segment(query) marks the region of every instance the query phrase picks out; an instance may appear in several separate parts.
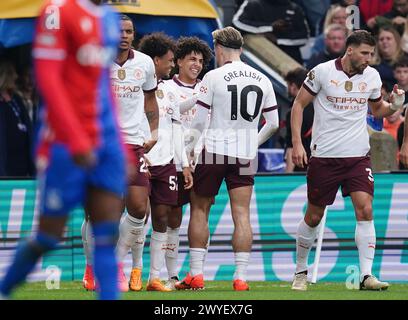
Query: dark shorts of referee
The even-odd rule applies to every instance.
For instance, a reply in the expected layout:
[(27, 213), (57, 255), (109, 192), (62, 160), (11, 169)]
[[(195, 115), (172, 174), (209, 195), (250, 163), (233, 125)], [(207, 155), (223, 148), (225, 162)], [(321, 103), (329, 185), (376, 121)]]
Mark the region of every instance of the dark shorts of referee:
[(232, 157), (211, 153), (206, 150), (203, 150), (199, 158), (199, 160), (194, 172), (194, 192), (199, 195), (205, 197), (213, 197), (217, 195), (224, 179), (225, 179), (228, 191), (235, 188), (254, 185), (254, 171), (251, 165), (252, 160)]

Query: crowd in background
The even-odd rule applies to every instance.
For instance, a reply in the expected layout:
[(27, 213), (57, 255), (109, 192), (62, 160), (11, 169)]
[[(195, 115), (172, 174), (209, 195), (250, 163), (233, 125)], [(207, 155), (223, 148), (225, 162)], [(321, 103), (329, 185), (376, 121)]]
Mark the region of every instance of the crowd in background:
[[(371, 64), (379, 73), (383, 82), (383, 97), (386, 101), (395, 83), (402, 89), (408, 90), (408, 0), (342, 0), (338, 1), (322, 0), (246, 0), (237, 2), (238, 9), (233, 18), (232, 24), (244, 33), (254, 33), (263, 34), (291, 57), (304, 67), (304, 69), (292, 70), (286, 77), (289, 97), (293, 98), (294, 89), (302, 84), (295, 75), (304, 75), (318, 64), (337, 58), (344, 53), (347, 35), (354, 29), (366, 29), (377, 37), (377, 46)], [(384, 119), (375, 119), (382, 122), (376, 129), (390, 134), (401, 148), (405, 111), (396, 113)], [(296, 169), (291, 163), (290, 111), (282, 125), (286, 130), (286, 172), (291, 172)], [(306, 43), (310, 47), (306, 54), (302, 54), (301, 49)], [(308, 136), (312, 131), (302, 128)], [(306, 135), (304, 143), (311, 143)]]
[[(294, 98), (301, 83), (308, 71), (318, 64), (341, 56), (344, 50), (347, 36), (351, 31), (350, 24), (354, 21), (354, 28), (367, 29), (377, 37), (376, 53), (371, 65), (378, 70), (383, 81), (383, 96), (386, 100), (395, 82), (401, 89), (408, 90), (408, 0), (342, 0), (338, 1), (322, 0), (236, 0), (236, 12), (231, 23), (243, 33), (258, 33), (264, 35), (286, 53), (304, 67), (291, 71), (285, 78), (288, 88), (288, 96)], [(32, 70), (27, 66), (14, 65), (4, 57), (0, 57), (0, 176), (29, 177), (35, 174), (33, 158), (33, 133), (38, 115), (39, 99), (35, 92), (35, 85), (32, 80)], [(390, 134), (401, 147), (405, 112), (397, 112), (383, 120), (382, 130)], [(291, 172), (296, 169), (290, 162), (290, 112), (281, 122), (287, 133), (285, 146), (286, 152), (286, 172)], [(302, 130), (306, 135), (304, 140), (306, 145), (310, 140), (313, 112), (308, 109), (306, 117), (310, 119)], [(310, 49), (305, 53), (300, 50), (306, 46)], [(350, 11), (353, 7), (348, 6), (357, 6), (359, 11)], [(352, 13), (355, 20), (349, 19)]]

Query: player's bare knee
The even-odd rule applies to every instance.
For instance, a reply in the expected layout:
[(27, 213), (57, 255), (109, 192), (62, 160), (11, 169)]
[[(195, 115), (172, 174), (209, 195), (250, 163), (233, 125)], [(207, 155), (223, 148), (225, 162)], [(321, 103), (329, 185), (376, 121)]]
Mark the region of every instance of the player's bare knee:
[(356, 216), (358, 221), (369, 221), (373, 219), (372, 211), (372, 207), (371, 203), (367, 203), (357, 208), (355, 208)]
[(127, 210), (128, 214), (133, 217), (139, 219), (144, 219), (146, 214), (146, 207), (140, 206), (141, 207), (127, 208)]
[(308, 226), (314, 228), (314, 227), (318, 226), (322, 218), (322, 214), (321, 216), (320, 213), (306, 213), (305, 217), (304, 218), (305, 221)]

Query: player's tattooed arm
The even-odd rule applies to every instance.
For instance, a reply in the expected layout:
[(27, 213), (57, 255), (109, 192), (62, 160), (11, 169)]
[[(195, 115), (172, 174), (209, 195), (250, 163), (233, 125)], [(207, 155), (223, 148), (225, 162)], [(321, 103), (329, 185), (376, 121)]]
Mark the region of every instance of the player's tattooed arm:
[(145, 92), (145, 112), (150, 128), (152, 140), (156, 140), (157, 142), (158, 135), (159, 113), (159, 111), (155, 93), (154, 91), (150, 92)]
[(145, 113), (149, 124), (151, 135), (151, 139), (144, 143), (144, 150), (147, 154), (153, 147), (156, 143), (158, 139), (158, 133), (159, 115), (159, 111), (156, 98), (155, 91), (145, 92)]

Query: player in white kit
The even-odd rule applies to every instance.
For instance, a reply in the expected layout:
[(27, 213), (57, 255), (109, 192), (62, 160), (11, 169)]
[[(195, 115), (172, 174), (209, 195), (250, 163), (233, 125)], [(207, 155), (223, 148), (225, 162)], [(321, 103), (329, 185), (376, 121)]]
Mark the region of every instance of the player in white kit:
[(149, 281), (147, 287), (147, 291), (160, 291), (165, 292), (173, 290), (164, 286), (160, 280), (160, 271), (164, 263), (165, 252), (175, 249), (167, 247), (167, 226), (172, 207), (177, 204), (177, 173), (174, 158), (181, 159), (180, 167), (182, 167), (182, 184), (185, 189), (190, 189), (193, 184), (191, 171), (185, 150), (183, 133), (181, 125), (178, 99), (174, 93), (172, 86), (161, 79), (168, 78), (174, 64), (174, 51), (175, 45), (174, 40), (162, 33), (154, 33), (142, 38), (139, 45), (139, 50), (151, 57), (154, 63), (158, 82), (158, 88), (156, 92), (160, 115), (158, 140), (156, 144), (146, 155), (149, 165), (151, 188), (150, 200), (151, 208), (152, 225), (153, 229), (150, 244), (150, 268)]
[[(209, 234), (208, 223), (209, 209), (213, 199), (218, 193), (221, 183), (225, 178), (230, 199), (234, 230), (232, 238), (236, 269), (234, 274), (233, 289), (239, 291), (250, 290), (246, 280), (246, 274), (252, 243), (252, 232), (249, 215), (251, 211), (249, 207), (254, 181), (255, 170), (254, 166), (258, 147), (268, 139), (278, 127), (278, 113), (275, 95), (272, 84), (266, 75), (240, 61), (243, 43), (243, 39), (240, 32), (230, 26), (213, 32), (216, 60), (220, 67), (207, 73), (203, 79), (197, 104), (197, 109), (191, 128), (192, 134), (197, 133), (196, 138), (200, 137), (204, 129), (209, 110), (211, 110), (210, 123), (204, 137), (204, 146), (194, 173), (195, 182), (191, 194), (191, 213), (188, 230), (190, 253), (190, 271), (184, 280), (176, 284), (176, 288), (185, 289), (204, 289), (203, 270), (207, 243)], [(258, 134), (258, 125), (262, 114), (267, 122)], [(188, 153), (193, 150), (198, 139), (194, 139), (193, 143), (187, 146)]]
[[(198, 93), (200, 81), (199, 76), (210, 61), (212, 56), (211, 50), (205, 42), (196, 37), (181, 37), (177, 42), (175, 50), (175, 61), (179, 72), (171, 79), (164, 82), (171, 87), (179, 102), (181, 117), (181, 121), (184, 133), (189, 128), (197, 107), (195, 106), (196, 98)], [(177, 205), (173, 207), (169, 218), (167, 231), (168, 237), (167, 250), (165, 259), (169, 277), (169, 280), (166, 285), (173, 290), (175, 284), (178, 280), (178, 262), (179, 232), (182, 219), (182, 206), (190, 202), (189, 194), (190, 190), (184, 188), (184, 179), (182, 173), (181, 167), (177, 164), (178, 186), (178, 196)], [(181, 160), (176, 157), (177, 163)], [(188, 141), (188, 136), (184, 138)]]
[[(131, 19), (123, 15), (121, 19), (121, 39), (118, 57), (111, 69), (111, 77), (116, 97), (119, 103), (119, 124), (124, 134), (125, 143), (129, 145), (136, 157), (136, 172), (129, 181), (128, 194), (125, 200), (127, 214), (121, 221), (119, 238), (116, 250), (119, 264), (119, 283), (121, 291), (126, 291), (130, 288), (123, 270), (123, 261), (130, 249), (137, 251), (140, 256), (143, 252), (145, 215), (147, 210), (149, 193), (149, 180), (147, 166), (144, 154), (150, 151), (157, 141), (159, 112), (155, 92), (157, 88), (157, 79), (155, 73), (155, 69), (152, 59), (148, 56), (131, 48), (134, 37), (134, 28)], [(146, 126), (150, 127), (150, 139), (146, 141)]]
[(307, 163), (307, 157), (301, 142), (300, 130), (301, 131), (303, 108), (313, 101), (314, 107), (314, 122), (312, 131), (311, 156), (307, 173), (308, 202), (305, 216), (298, 225), (296, 247), (296, 269), (292, 290), (307, 290), (307, 267), (308, 255), (316, 237), (318, 226), (324, 214), (326, 206), (333, 203), (340, 185), (344, 196), (351, 196), (357, 221), (355, 233), (355, 239), (359, 254), (361, 280), (360, 289), (371, 290), (386, 290), (390, 284), (380, 281), (372, 275), (372, 265), (375, 251), (376, 239), (372, 210), (372, 203), (374, 191), (374, 182), (369, 155), (369, 138), (366, 122), (367, 108), (370, 107), (375, 117), (380, 118), (390, 115), (403, 107), (405, 93), (395, 85), (390, 99), (391, 103), (385, 102), (381, 95), (381, 80), (377, 71), (368, 65), (375, 50), (375, 40), (368, 31), (360, 30), (352, 33), (347, 40), (345, 53), (343, 57), (320, 64), (310, 71), (293, 104), (291, 117), (293, 150), (292, 158), (295, 165), (302, 167)]

